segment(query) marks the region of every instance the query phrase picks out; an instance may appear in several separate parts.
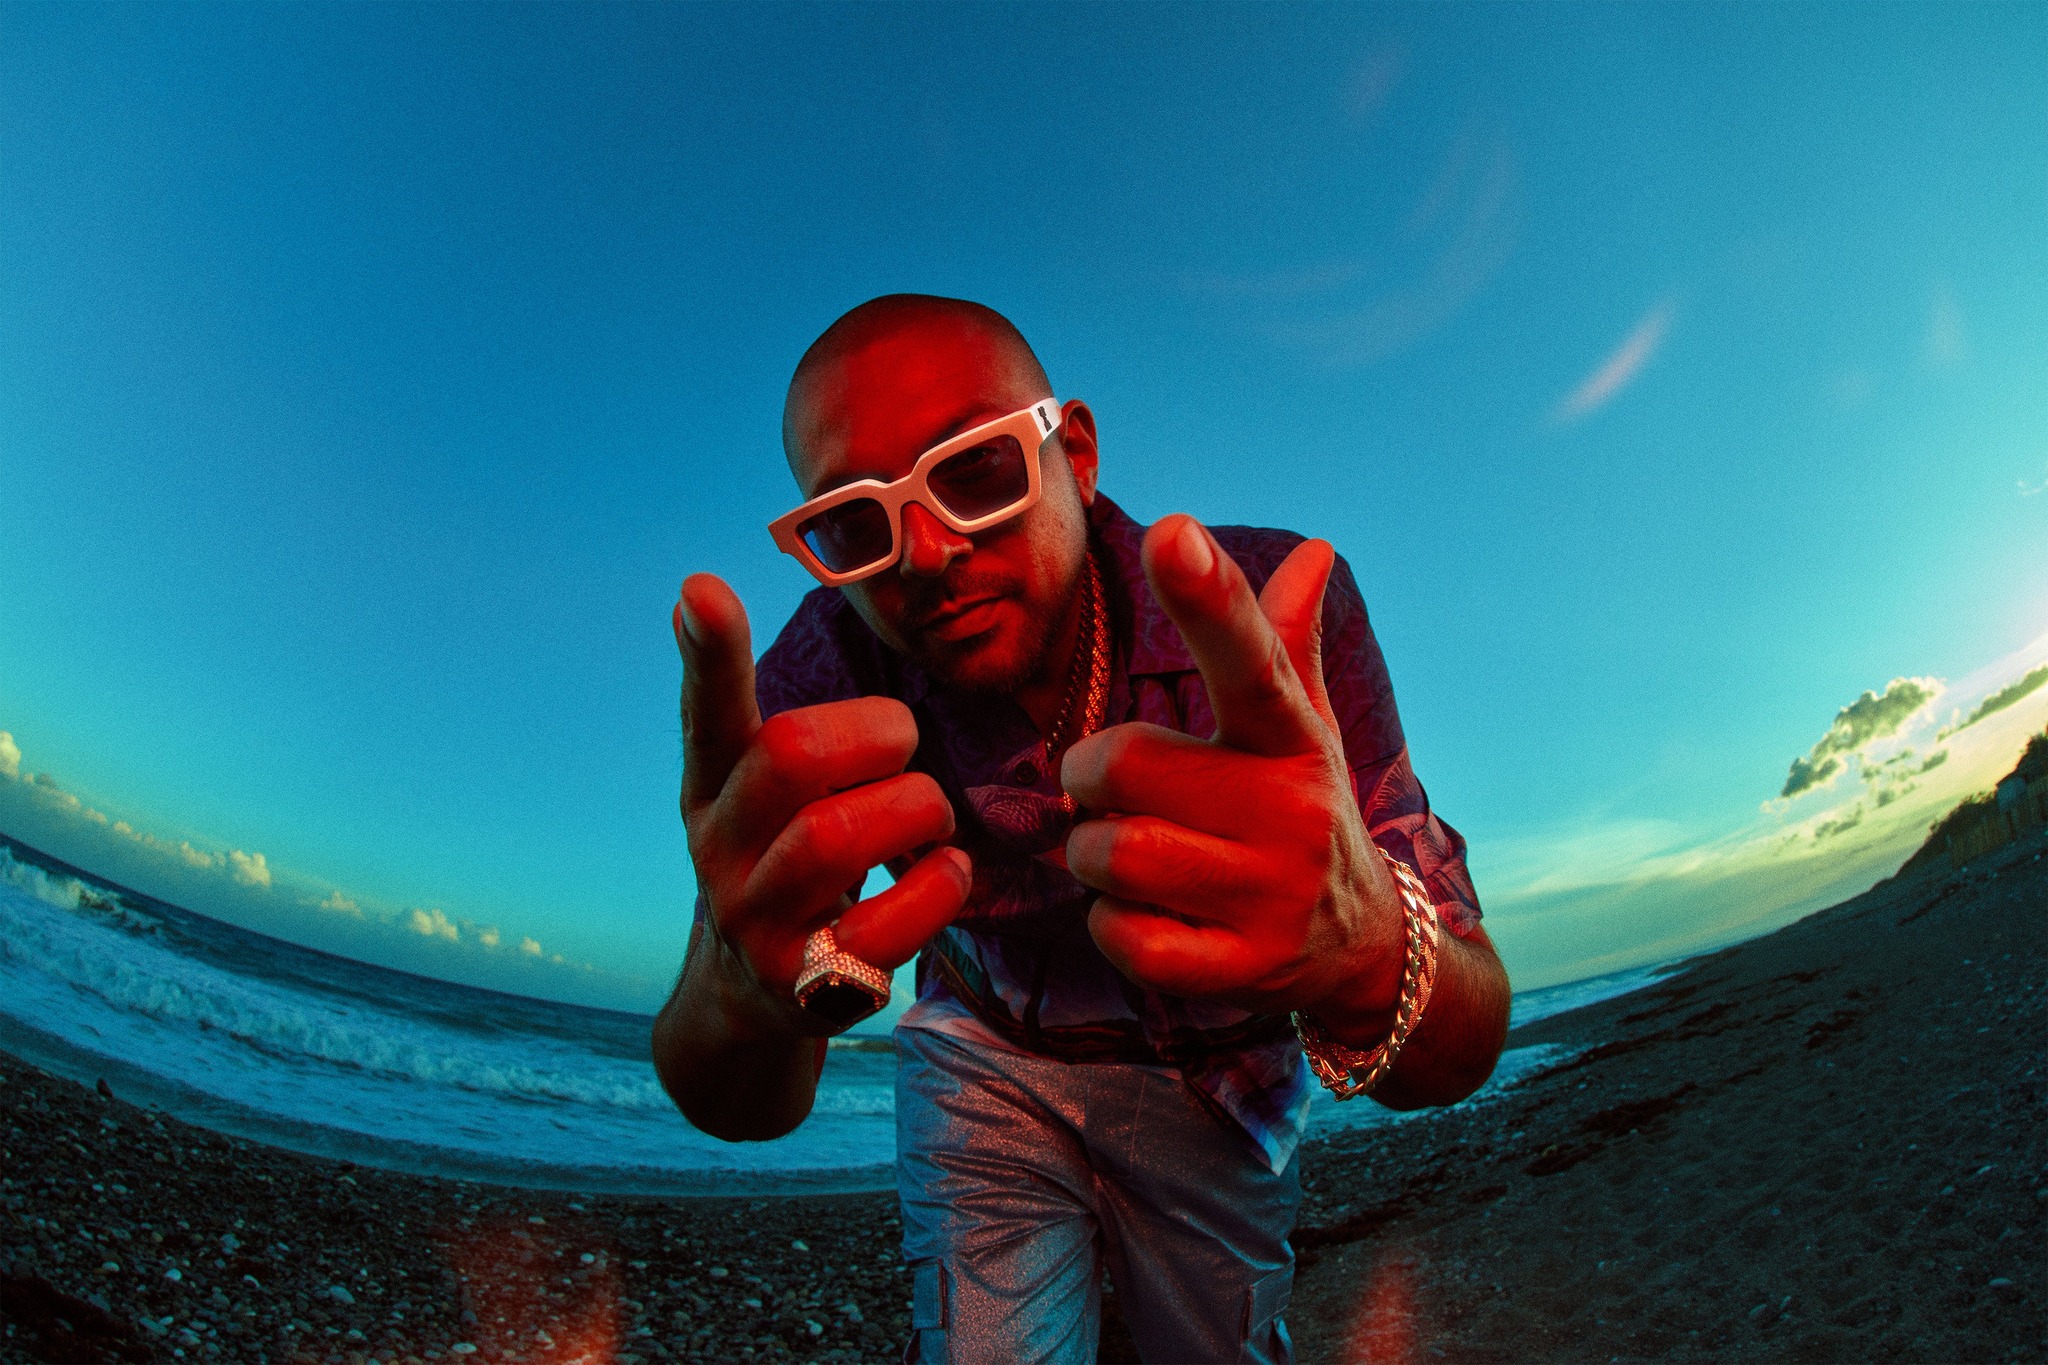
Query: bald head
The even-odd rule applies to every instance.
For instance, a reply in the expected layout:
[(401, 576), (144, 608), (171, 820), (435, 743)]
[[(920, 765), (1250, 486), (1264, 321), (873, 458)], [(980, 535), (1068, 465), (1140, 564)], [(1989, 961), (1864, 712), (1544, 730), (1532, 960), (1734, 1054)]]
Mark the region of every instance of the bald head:
[(920, 413), (944, 422), (956, 415), (1000, 415), (1054, 394), (1042, 365), (1015, 326), (994, 310), (969, 301), (917, 294), (894, 294), (871, 299), (838, 318), (810, 347), (797, 365), (786, 399), (783, 427), (785, 455), (800, 486), (809, 494), (821, 451), (844, 446), (850, 434), (887, 410)]
[[(972, 533), (957, 532), (916, 499), (901, 504), (894, 530), (899, 545), (893, 571), (878, 572), (838, 588), (882, 643), (954, 686), (1016, 696), (1035, 720), (1050, 714), (1064, 696), (1079, 618), (1087, 545), (1087, 509), (1093, 502), (1098, 461), (1093, 417), (1083, 402), (1061, 403), (1057, 431), (1030, 453), (1039, 475), (1039, 497), (1011, 515)], [(784, 450), (803, 499), (867, 478), (886, 485), (905, 478), (922, 455), (950, 438), (1055, 397), (1042, 366), (1012, 323), (984, 305), (933, 296), (892, 295), (868, 301), (840, 318), (806, 351), (791, 382), (784, 415)]]

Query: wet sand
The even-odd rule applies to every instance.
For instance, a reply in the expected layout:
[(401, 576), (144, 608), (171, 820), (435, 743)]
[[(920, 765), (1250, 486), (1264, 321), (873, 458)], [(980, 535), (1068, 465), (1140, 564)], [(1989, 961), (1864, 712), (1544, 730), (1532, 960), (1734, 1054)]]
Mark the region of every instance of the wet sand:
[[(1559, 1043), (1560, 1062), (1492, 1100), (1310, 1145), (1293, 1328), (1304, 1361), (1662, 1359), (2000, 1361), (2048, 1357), (2048, 1150), (2048, 970), (2048, 863), (2038, 838), (1955, 874), (1942, 867), (1892, 882), (1771, 936), (1706, 958), (1647, 991), (1529, 1026), (1511, 1044)], [(386, 1173), (222, 1137), (0, 1058), (0, 1359), (281, 1361), (895, 1359), (909, 1325), (892, 1196), (663, 1200), (557, 1194)], [(1112, 1312), (1103, 1357), (1129, 1358)]]

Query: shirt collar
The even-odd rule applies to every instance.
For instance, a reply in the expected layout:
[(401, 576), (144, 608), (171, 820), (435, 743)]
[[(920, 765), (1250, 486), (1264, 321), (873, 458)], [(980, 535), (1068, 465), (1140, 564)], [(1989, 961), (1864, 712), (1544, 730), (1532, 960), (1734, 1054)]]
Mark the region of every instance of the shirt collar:
[(1124, 641), (1127, 674), (1134, 675), (1175, 673), (1194, 670), (1196, 665), (1184, 639), (1154, 595), (1142, 569), (1141, 548), (1145, 529), (1107, 497), (1099, 494), (1088, 513), (1092, 539), (1101, 552), (1105, 586), (1128, 625)]

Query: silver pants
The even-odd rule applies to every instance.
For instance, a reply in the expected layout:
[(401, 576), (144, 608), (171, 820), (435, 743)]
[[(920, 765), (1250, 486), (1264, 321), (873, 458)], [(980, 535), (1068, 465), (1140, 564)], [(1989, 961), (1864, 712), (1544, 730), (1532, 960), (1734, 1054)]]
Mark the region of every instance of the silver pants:
[(1091, 1363), (1096, 1358), (1105, 1267), (1143, 1360), (1171, 1362), (1288, 1362), (1292, 1349), (1281, 1316), (1292, 1288), (1293, 1256), (1287, 1241), (1300, 1201), (1298, 1156), (1276, 1177), (1237, 1127), (1206, 1108), (1171, 1069), (1119, 1064), (1078, 1064), (978, 1047), (936, 1032), (910, 1028), (897, 1030), (898, 1179), (906, 1256), (913, 1274), (913, 1333), (906, 1361)]

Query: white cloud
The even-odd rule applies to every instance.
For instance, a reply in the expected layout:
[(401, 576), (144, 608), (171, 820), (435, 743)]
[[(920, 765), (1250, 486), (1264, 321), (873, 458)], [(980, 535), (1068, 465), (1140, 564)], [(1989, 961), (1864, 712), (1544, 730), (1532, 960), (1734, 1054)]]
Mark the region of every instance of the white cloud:
[(494, 950), (499, 946), (501, 939), (500, 931), (494, 926), (483, 928), (476, 937), (483, 947), (490, 950)]
[(1667, 298), (1648, 311), (1629, 334), (1553, 411), (1553, 420), (1562, 423), (1579, 420), (1607, 404), (1633, 381), (1662, 345), (1675, 315), (1675, 302)]
[(272, 884), (272, 875), (265, 856), (260, 852), (252, 854), (233, 849), (227, 856), (235, 881), (247, 886), (269, 888)]
[(20, 767), (21, 753), (17, 743), (9, 731), (0, 731), (0, 776), (10, 779), (18, 779), (20, 775)]
[[(171, 851), (192, 867), (200, 869), (211, 869), (226, 862), (223, 856), (196, 849), (189, 841), (180, 841)], [(142, 839), (153, 846), (164, 846), (145, 834)]]
[(439, 908), (424, 910), (415, 908), (409, 912), (408, 925), (413, 931), (425, 937), (439, 937), (451, 942), (459, 942), (460, 934), (458, 926)]
[(519, 947), (520, 952), (525, 955), (538, 958), (545, 954), (541, 944), (536, 940), (530, 937), (522, 937)]
[(316, 909), (350, 916), (362, 920), (363, 915), (358, 903), (344, 895), (339, 889), (335, 889), (325, 898), (314, 905)]

